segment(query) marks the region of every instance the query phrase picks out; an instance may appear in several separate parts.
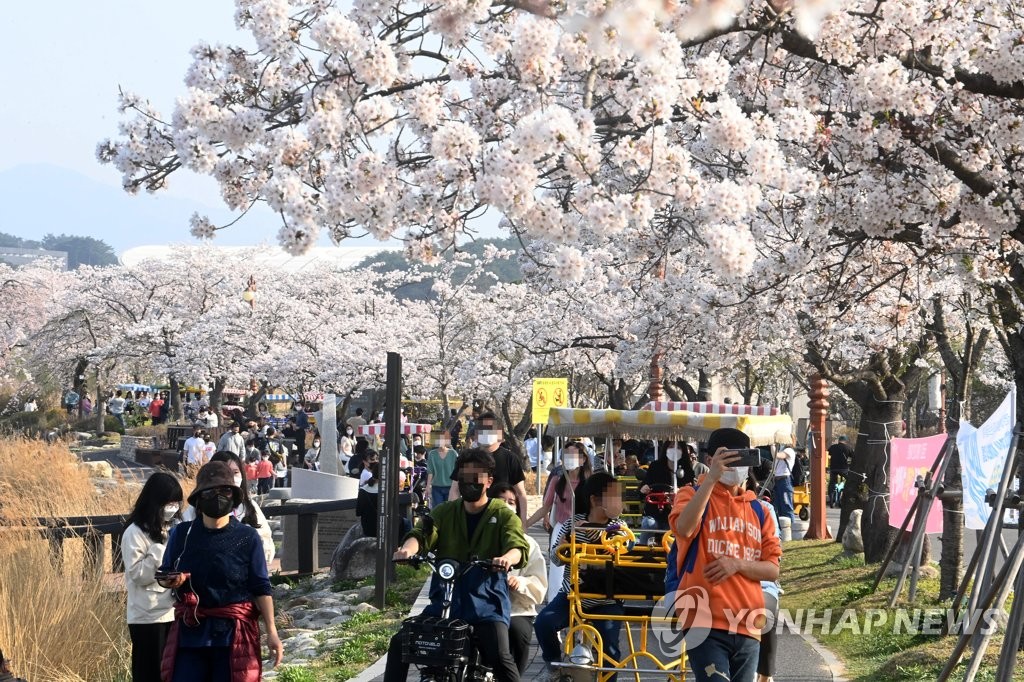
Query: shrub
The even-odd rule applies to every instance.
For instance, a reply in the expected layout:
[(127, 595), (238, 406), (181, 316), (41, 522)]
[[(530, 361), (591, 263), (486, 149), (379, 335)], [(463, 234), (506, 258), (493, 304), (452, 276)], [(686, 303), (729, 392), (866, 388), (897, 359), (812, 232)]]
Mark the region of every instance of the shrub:
[(166, 441), (167, 433), (167, 427), (164, 425), (148, 425), (144, 426), (139, 426), (127, 429), (127, 435), (139, 437), (151, 437)]
[(124, 428), (116, 417), (108, 414), (104, 416), (104, 432), (114, 432), (122, 435), (126, 432)]
[(276, 679), (282, 682), (317, 682), (317, 677), (309, 668), (297, 666), (284, 666), (278, 672)]

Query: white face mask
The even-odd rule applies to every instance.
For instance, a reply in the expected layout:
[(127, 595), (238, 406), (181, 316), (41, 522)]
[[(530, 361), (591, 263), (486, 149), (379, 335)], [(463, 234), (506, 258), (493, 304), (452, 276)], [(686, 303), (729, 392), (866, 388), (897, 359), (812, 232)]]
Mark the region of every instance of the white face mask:
[(495, 444), (499, 441), (499, 437), (497, 433), (493, 432), (481, 432), (478, 437), (478, 443), (483, 446), (487, 446)]
[(319, 448), (320, 446), (320, 442), (318, 441), (314, 441), (313, 443), (313, 447), (315, 448)]
[(749, 467), (737, 467), (733, 468), (726, 468), (721, 476), (720, 481), (727, 486), (734, 486), (743, 484), (748, 477), (748, 471)]
[(580, 465), (580, 459), (578, 454), (574, 453), (565, 453), (562, 460), (563, 466), (566, 470), (572, 470), (578, 468)]
[(180, 504), (174, 503), (176, 504), (169, 504), (164, 506), (163, 511), (163, 518), (165, 522), (170, 521), (178, 512), (180, 508)]
[(666, 455), (669, 461), (674, 462), (672, 463), (678, 462), (681, 456), (681, 450), (677, 448), (670, 448), (666, 450)]
[(239, 473), (234, 475), (233, 479), (234, 483), (235, 486), (240, 487), (242, 486), (243, 479), (241, 473)]
[(346, 430), (346, 434), (350, 436), (353, 434), (353, 430), (350, 428)]

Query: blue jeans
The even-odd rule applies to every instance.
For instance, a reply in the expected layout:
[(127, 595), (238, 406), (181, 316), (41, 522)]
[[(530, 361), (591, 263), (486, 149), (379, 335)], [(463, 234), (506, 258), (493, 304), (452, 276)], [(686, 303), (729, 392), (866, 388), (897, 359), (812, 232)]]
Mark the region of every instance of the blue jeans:
[(791, 521), (795, 521), (793, 501), (793, 496), (794, 492), (790, 476), (775, 477), (772, 500), (774, 506), (779, 517), (788, 517)]
[[(562, 658), (562, 649), (558, 641), (558, 632), (569, 626), (569, 603), (565, 592), (559, 592), (535, 618), (534, 629), (545, 663), (561, 662)], [(601, 634), (604, 654), (616, 660), (621, 656), (619, 643), (621, 626), (621, 620), (596, 620), (589, 623)], [(616, 603), (587, 609), (591, 613), (605, 615), (621, 615), (623, 611), (620, 604)]]
[(694, 675), (696, 682), (754, 682), (760, 646), (758, 640), (739, 634), (732, 634), (724, 630), (711, 629), (706, 639), (700, 644), (687, 650), (687, 655), (689, 660), (688, 667)]
[[(644, 515), (641, 519), (641, 528), (651, 530), (661, 530), (665, 531), (669, 530), (669, 525), (667, 521), (662, 521), (653, 517)], [(641, 533), (639, 540), (640, 545), (647, 545), (652, 538), (659, 547), (663, 537), (663, 533)]]
[(449, 496), (450, 486), (441, 487), (437, 486), (432, 486), (431, 491), (431, 509), (435, 508), (439, 505), (447, 501)]

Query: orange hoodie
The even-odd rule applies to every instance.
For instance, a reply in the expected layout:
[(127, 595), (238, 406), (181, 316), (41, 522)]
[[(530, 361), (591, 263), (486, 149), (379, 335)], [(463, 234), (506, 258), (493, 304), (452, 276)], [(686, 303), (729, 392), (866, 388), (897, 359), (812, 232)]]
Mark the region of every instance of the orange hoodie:
[[(710, 584), (704, 577), (704, 568), (717, 557), (726, 556), (752, 561), (766, 560), (778, 564), (781, 556), (781, 547), (772, 515), (766, 511), (763, 525), (751, 505), (756, 498), (753, 492), (745, 490), (735, 497), (726, 486), (716, 483), (709, 499), (705, 515), (694, 534), (686, 538), (677, 538), (680, 579), (678, 593), (687, 595), (688, 602), (703, 611), (702, 601), (706, 600), (710, 623), (705, 613), (690, 614), (698, 617), (689, 625), (708, 627), (745, 635), (759, 640), (763, 616), (757, 611), (765, 607), (760, 582), (736, 573), (717, 585)], [(674, 529), (681, 511), (697, 492), (695, 488), (688, 486), (678, 491), (669, 518), (670, 527)], [(683, 567), (691, 539), (699, 533), (695, 564), (691, 572), (684, 572)]]

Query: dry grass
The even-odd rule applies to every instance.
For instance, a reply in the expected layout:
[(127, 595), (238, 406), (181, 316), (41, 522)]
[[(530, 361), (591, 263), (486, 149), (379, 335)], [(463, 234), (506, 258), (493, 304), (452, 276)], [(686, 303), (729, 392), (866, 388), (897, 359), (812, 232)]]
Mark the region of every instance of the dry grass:
[[(120, 580), (84, 574), (84, 542), (73, 539), (65, 540), (62, 567), (52, 560), (47, 543), (37, 532), (0, 525), (0, 647), (13, 660), (16, 673), (35, 682), (113, 682), (128, 679), (129, 648), (125, 620), (125, 602)], [(0, 519), (9, 523), (43, 517), (59, 518), (68, 516), (120, 514), (129, 512), (140, 487), (115, 481), (101, 494), (87, 472), (63, 444), (49, 445), (39, 441), (16, 439), (0, 442)]]
[(77, 459), (64, 444), (48, 444), (42, 441), (16, 438), (0, 442), (0, 518), (11, 520), (35, 517), (60, 517), (128, 513), (139, 490), (138, 486), (123, 484), (111, 486), (101, 494)]
[(112, 682), (127, 679), (130, 656), (125, 618), (124, 593), (110, 589), (101, 578), (84, 579), (67, 562), (63, 573), (55, 567), (44, 542), (24, 539), (16, 542), (6, 541), (0, 553), (0, 637), (5, 655), (13, 659), (14, 670), (20, 675), (35, 682)]

